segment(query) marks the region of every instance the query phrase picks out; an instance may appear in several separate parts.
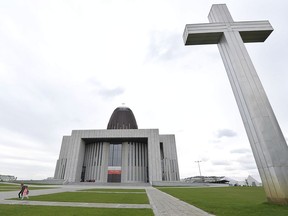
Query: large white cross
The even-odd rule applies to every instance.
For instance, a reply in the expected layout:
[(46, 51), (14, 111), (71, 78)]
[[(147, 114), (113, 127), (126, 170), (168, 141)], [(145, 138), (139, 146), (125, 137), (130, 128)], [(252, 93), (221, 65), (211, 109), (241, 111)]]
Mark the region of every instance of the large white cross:
[(210, 23), (206, 24), (190, 24), (186, 25), (183, 37), (185, 45), (217, 44), (231, 84), (232, 88), (251, 146), (267, 197), (270, 202), (288, 204), (288, 148), (286, 142), (262, 85), (243, 42), (264, 42), (273, 30), (272, 25), (267, 21), (234, 22), (226, 4), (212, 5), (211, 11), (208, 16)]

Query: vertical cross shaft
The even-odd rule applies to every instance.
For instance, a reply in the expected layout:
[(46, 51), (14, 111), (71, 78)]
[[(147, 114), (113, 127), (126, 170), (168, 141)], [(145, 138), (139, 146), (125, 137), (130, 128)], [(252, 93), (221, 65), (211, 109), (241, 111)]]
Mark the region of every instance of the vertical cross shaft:
[(270, 202), (288, 204), (288, 148), (286, 142), (259, 78), (243, 42), (261, 42), (265, 40), (273, 30), (268, 21), (234, 22), (225, 4), (213, 5), (208, 17), (210, 22), (209, 24), (195, 24), (186, 25), (184, 36), (185, 45), (212, 44), (217, 44), (239, 109), (250, 143), (267, 197)]

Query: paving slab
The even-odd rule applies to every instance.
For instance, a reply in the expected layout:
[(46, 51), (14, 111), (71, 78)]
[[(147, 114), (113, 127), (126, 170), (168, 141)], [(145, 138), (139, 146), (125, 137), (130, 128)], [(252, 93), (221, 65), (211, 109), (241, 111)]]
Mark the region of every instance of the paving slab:
[(151, 205), (155, 216), (212, 216), (212, 215), (194, 206), (180, 200), (155, 188), (151, 187), (147, 188), (146, 187), (146, 191)]

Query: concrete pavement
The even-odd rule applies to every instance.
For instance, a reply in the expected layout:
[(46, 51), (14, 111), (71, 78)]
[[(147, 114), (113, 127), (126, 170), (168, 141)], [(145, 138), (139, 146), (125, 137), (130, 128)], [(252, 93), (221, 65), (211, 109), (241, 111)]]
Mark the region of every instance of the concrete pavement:
[(211, 216), (211, 215), (204, 211), (178, 199), (155, 188), (151, 187), (147, 188), (146, 187), (146, 191), (155, 216), (207, 216)]

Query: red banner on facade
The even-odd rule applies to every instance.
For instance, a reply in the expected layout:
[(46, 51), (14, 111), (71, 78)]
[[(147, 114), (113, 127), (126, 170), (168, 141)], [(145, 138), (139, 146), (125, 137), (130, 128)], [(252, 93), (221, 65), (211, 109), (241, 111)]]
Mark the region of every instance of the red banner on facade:
[(121, 170), (108, 170), (108, 174), (121, 174)]

